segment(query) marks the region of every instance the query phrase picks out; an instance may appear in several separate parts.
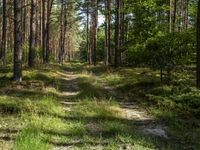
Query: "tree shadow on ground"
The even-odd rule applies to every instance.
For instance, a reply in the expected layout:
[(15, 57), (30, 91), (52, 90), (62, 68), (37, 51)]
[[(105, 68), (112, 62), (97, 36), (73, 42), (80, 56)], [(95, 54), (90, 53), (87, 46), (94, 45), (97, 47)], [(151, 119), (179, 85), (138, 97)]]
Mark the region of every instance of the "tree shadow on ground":
[(3, 67), (5, 68), (0, 68), (0, 74), (5, 74), (12, 73), (12, 69), (9, 67)]
[(29, 100), (38, 101), (43, 97), (48, 96), (57, 97), (55, 98), (60, 98), (60, 96), (53, 92), (47, 92), (39, 89), (34, 91), (33, 90), (17, 89), (6, 89), (8, 90), (4, 90), (4, 93), (3, 91), (2, 96), (8, 96), (9, 99), (9, 96), (11, 100), (14, 97), (19, 99), (16, 100), (21, 101), (23, 101), (29, 99)]
[(109, 144), (109, 142), (98, 142), (92, 141), (94, 142), (90, 141), (83, 141), (75, 142), (71, 142), (65, 143), (67, 142), (62, 142), (50, 141), (49, 143), (55, 146), (70, 147), (75, 146), (79, 147), (80, 146), (86, 145), (95, 146), (102, 145), (100, 146), (105, 146)]
[(0, 76), (0, 88), (2, 88), (8, 85), (12, 84), (12, 80), (11, 82), (12, 78), (11, 77), (5, 76)]
[(57, 82), (58, 82), (57, 87), (58, 85), (57, 90), (60, 92), (79, 92), (79, 88), (77, 86), (78, 83), (76, 82), (78, 82), (77, 79), (68, 79), (70, 80), (66, 79), (62, 78), (64, 79), (58, 79)]
[(105, 88), (98, 85), (94, 85), (96, 84), (89, 82), (87, 77), (81, 77), (77, 79), (79, 82), (80, 90), (78, 94), (74, 96), (71, 97), (71, 100), (78, 100), (91, 99), (95, 99), (110, 98), (110, 96), (106, 89), (103, 89)]
[(7, 104), (0, 104), (0, 114), (4, 114), (8, 115), (19, 114), (21, 112), (21, 108), (15, 104), (9, 103), (5, 103)]
[(30, 76), (25, 76), (23, 79), (24, 81), (29, 82), (30, 82), (30, 83), (34, 81), (34, 82), (37, 81), (39, 83), (41, 83), (45, 86), (51, 85), (55, 83), (56, 79), (55, 78), (50, 76), (43, 73), (38, 73), (34, 75), (29, 77)]
[(96, 75), (97, 76), (101, 76), (103, 74), (112, 72), (114, 69), (110, 67), (106, 66), (99, 65), (95, 66), (91, 66), (87, 68), (86, 68), (88, 72), (90, 72)]
[(1, 136), (0, 134), (0, 140), (9, 142), (10, 141), (14, 141), (15, 139), (15, 137), (12, 137), (8, 135)]
[(8, 141), (6, 142), (14, 141), (16, 139), (16, 135), (18, 134), (20, 130), (18, 129), (4, 128), (0, 128), (0, 141)]

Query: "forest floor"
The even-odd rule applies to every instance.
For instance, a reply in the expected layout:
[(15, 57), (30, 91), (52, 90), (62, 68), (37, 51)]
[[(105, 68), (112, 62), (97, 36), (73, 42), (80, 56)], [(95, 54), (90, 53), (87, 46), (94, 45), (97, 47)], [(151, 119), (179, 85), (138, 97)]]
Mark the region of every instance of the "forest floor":
[(89, 66), (83, 63), (75, 62), (61, 66), (53, 64), (44, 66), (37, 67), (31, 70), (26, 67), (23, 72), (24, 80), (20, 85), (11, 81), (12, 69), (8, 67), (0, 70), (0, 150), (14, 149), (19, 150), (49, 150), (90, 149), (94, 150), (109, 149), (115, 150), (119, 149), (136, 150), (178, 150), (187, 149), (196, 150), (200, 149), (200, 120), (199, 116), (200, 112), (200, 91), (194, 87), (194, 71), (192, 67), (178, 68), (174, 74), (172, 81), (161, 84), (159, 80), (159, 73), (148, 68), (123, 68), (115, 69), (104, 66), (100, 64), (95, 67)]

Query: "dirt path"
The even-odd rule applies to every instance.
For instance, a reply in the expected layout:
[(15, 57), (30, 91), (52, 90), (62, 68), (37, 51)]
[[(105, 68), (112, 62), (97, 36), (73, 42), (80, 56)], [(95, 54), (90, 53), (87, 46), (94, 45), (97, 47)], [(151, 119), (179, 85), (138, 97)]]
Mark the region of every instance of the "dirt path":
[(66, 111), (70, 111), (71, 107), (68, 106), (70, 106), (78, 104), (76, 103), (78, 102), (74, 102), (69, 99), (73, 96), (76, 96), (78, 93), (79, 95), (80, 89), (78, 85), (78, 75), (76, 73), (72, 72), (67, 72), (67, 71), (63, 74), (62, 75), (62, 80), (60, 81), (63, 81), (59, 83), (59, 85), (63, 98), (64, 96), (64, 101), (61, 102), (61, 103), (64, 107), (62, 108)]
[(135, 124), (141, 132), (147, 135), (160, 137), (163, 138), (168, 138), (166, 131), (166, 127), (162, 124), (156, 119), (150, 115), (143, 109), (137, 106), (136, 104), (132, 103), (128, 103), (122, 102), (120, 104), (122, 111), (126, 114), (126, 118), (135, 122)]
[[(101, 80), (99, 76), (95, 76), (101, 83), (103, 88), (109, 92), (110, 96), (110, 97), (114, 97), (116, 100), (121, 101), (120, 104), (121, 109), (123, 113), (124, 113), (126, 118), (124, 119), (132, 120), (134, 121), (140, 131), (147, 135), (156, 136), (164, 138), (168, 138), (166, 131), (166, 127), (162, 124), (156, 119), (150, 115), (143, 109), (137, 106), (137, 104), (129, 102), (125, 102), (124, 103), (123, 98), (121, 98), (113, 88), (106, 83)], [(78, 76), (76, 73), (72, 73), (66, 72), (66, 77), (63, 79), (69, 81), (68, 84), (64, 84), (65, 88), (65, 91), (63, 91), (63, 94), (67, 97), (78, 94), (79, 90), (78, 82), (77, 80)], [(65, 98), (67, 99), (63, 102), (62, 102), (65, 106), (69, 106), (74, 105), (77, 103), (66, 100), (69, 98)], [(64, 109), (69, 111), (69, 107), (65, 107)], [(71, 92), (66, 92), (66, 91), (70, 91)]]
[[(117, 100), (122, 102), (119, 102), (121, 110), (124, 115), (124, 119), (128, 120), (133, 121), (134, 126), (136, 126), (139, 132), (146, 135), (153, 136), (154, 136), (167, 139), (168, 137), (166, 131), (166, 127), (153, 117), (148, 114), (145, 110), (139, 107), (134, 103), (127, 102), (123, 102), (123, 98), (119, 98), (119, 97), (116, 91), (110, 86), (107, 83), (103, 82), (101, 78), (97, 76), (94, 77), (101, 82), (101, 86), (109, 93), (110, 97), (114, 97)], [(71, 95), (72, 96), (76, 96), (80, 91), (79, 83), (78, 78), (78, 74), (74, 72), (65, 72), (62, 79), (63, 81), (60, 85), (62, 88), (62, 95), (66, 96), (65, 97), (65, 100), (61, 102), (65, 111), (71, 111), (72, 106), (77, 105), (78, 102), (74, 102), (70, 100)], [(52, 150), (62, 150), (73, 149), (73, 147), (69, 146), (57, 146)]]
[(112, 97), (113, 97), (118, 101), (122, 101), (119, 103), (122, 111), (125, 115), (125, 119), (132, 120), (136, 123), (134, 123), (142, 133), (147, 135), (159, 137), (163, 138), (168, 139), (168, 136), (166, 130), (167, 127), (166, 127), (158, 120), (152, 116), (147, 113), (147, 111), (141, 108), (136, 104), (133, 102), (124, 102), (124, 99), (110, 86), (99, 78), (98, 78), (102, 83), (102, 87), (109, 92)]

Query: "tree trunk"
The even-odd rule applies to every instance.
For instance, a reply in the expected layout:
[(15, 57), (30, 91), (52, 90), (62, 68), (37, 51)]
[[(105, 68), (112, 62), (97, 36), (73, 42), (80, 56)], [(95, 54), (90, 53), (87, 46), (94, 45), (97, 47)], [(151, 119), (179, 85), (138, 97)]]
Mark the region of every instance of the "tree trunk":
[(62, 51), (63, 55), (63, 63), (64, 61), (65, 55), (64, 57), (65, 53), (65, 46), (66, 38), (67, 24), (67, 7), (65, 3), (65, 5), (64, 8), (65, 6), (64, 11), (64, 18), (63, 19), (64, 27), (63, 31), (64, 29), (63, 34), (63, 38), (62, 45), (62, 49), (63, 53)]
[(174, 8), (173, 17), (172, 28), (173, 26), (172, 31), (174, 34), (176, 27), (176, 22), (177, 8), (177, 0), (174, 1)]
[(49, 41), (50, 27), (50, 20), (51, 12), (53, 4), (53, 0), (48, 0), (47, 3), (47, 10), (46, 25), (46, 31), (45, 29), (46, 32), (45, 33), (46, 37), (45, 35), (46, 39), (46, 47), (45, 45), (46, 51), (45, 49), (46, 55), (45, 54), (46, 57), (46, 63), (50, 62), (49, 61), (50, 50), (49, 45)]
[(5, 65), (5, 59), (6, 45), (6, 41), (7, 27), (7, 12), (6, 14), (7, 10), (7, 7), (6, 0), (3, 0), (3, 13), (2, 28), (2, 39), (1, 52), (1, 56), (2, 64)]
[(63, 20), (64, 6), (64, 2), (63, 4), (64, 0), (61, 1), (61, 5), (60, 20), (60, 33), (59, 48), (59, 63), (61, 64), (63, 61), (63, 48), (62, 50), (63, 46), (62, 47), (63, 39)]
[(30, 23), (30, 34), (29, 49), (29, 63), (28, 61), (29, 67), (33, 67), (34, 66), (35, 56), (36, 40), (36, 33), (37, 35), (36, 30), (36, 0), (31, 0), (31, 8)]
[(169, 31), (171, 34), (172, 30), (172, 0), (169, 0)]
[(115, 18), (116, 16), (115, 25), (115, 67), (118, 67), (120, 62), (118, 61), (120, 61), (119, 56), (120, 58), (120, 0), (116, 0), (115, 2), (116, 8), (116, 14)]
[(111, 0), (107, 0), (108, 2), (107, 3), (108, 17), (108, 44), (107, 42), (108, 46), (108, 62), (111, 64), (112, 63), (111, 58)]
[(21, 17), (22, 16), (21, 18), (22, 20), (22, 43), (25, 42), (26, 38), (26, 23), (27, 11), (26, 4), (26, 0), (22, 0), (22, 4), (23, 4), (21, 9), (22, 13)]
[(92, 42), (92, 59), (93, 65), (96, 65), (96, 57), (97, 41), (97, 32), (98, 28), (97, 30), (98, 22), (98, 4), (97, 0), (92, 0), (93, 11), (92, 20), (93, 30), (92, 35), (93, 33), (92, 37), (93, 35)]
[(21, 14), (21, 0), (14, 0), (14, 81), (21, 82), (22, 80), (22, 40), (21, 42), (22, 35), (21, 26), (20, 24), (21, 20), (20, 22)]
[(110, 11), (111, 7), (110, 9), (111, 5), (110, 7), (111, 3), (110, 0), (105, 0), (105, 11), (106, 9), (105, 16), (105, 38), (106, 36), (105, 41), (105, 53), (106, 55), (105, 60), (105, 64), (107, 65), (111, 64), (111, 46), (110, 42), (111, 38), (110, 40), (111, 36), (111, 17), (110, 13), (111, 9)]
[(87, 6), (85, 7), (87, 7), (86, 10), (87, 8), (86, 13), (86, 18), (87, 16), (86, 20), (87, 18), (86, 23), (86, 36), (87, 40), (86, 38), (87, 51), (87, 55), (86, 62), (87, 60), (89, 64), (91, 64), (90, 59), (90, 49), (89, 36), (90, 38), (89, 33), (89, 1), (87, 0), (85, 0), (85, 2)]
[(46, 31), (45, 26), (45, 18), (46, 20), (45, 13), (45, 9), (46, 11), (45, 6), (46, 8), (45, 3), (46, 5), (45, 0), (42, 0), (42, 44), (43, 58), (43, 62), (45, 65), (46, 61), (46, 47), (45, 46), (46, 42), (45, 44), (46, 38), (45, 29)]

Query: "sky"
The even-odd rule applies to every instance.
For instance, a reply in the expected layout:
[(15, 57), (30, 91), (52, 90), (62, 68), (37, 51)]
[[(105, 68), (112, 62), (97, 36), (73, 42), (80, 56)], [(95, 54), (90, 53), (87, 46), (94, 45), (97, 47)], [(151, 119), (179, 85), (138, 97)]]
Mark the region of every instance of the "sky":
[(98, 20), (98, 26), (102, 25), (104, 23), (105, 19), (103, 15), (99, 15)]

